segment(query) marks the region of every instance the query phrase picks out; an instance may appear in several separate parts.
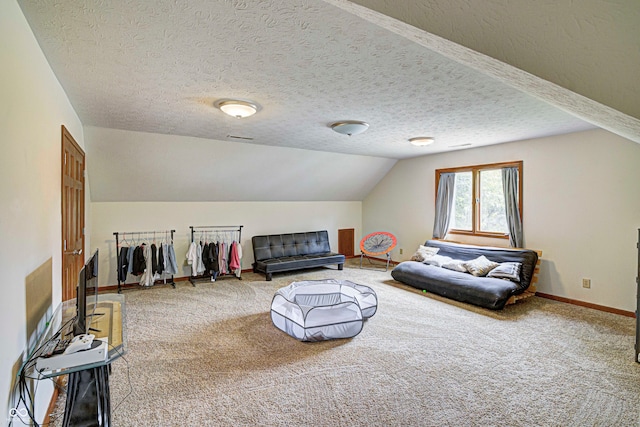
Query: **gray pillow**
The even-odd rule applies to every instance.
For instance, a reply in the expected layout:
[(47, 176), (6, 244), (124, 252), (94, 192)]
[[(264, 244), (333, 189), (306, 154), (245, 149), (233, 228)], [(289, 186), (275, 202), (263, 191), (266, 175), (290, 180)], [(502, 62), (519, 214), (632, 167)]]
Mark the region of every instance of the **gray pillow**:
[(487, 277), (491, 277), (505, 279), (520, 283), (520, 277), (521, 263), (517, 262), (504, 262), (492, 270), (487, 274)]

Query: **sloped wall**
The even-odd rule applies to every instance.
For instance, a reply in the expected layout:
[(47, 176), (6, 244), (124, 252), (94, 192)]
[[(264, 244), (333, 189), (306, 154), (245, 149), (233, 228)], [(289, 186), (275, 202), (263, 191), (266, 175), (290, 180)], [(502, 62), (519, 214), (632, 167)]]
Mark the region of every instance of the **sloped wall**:
[[(15, 380), (16, 369), (27, 350), (27, 286), (31, 284), (34, 273), (39, 276), (38, 280), (50, 285), (51, 310), (61, 301), (61, 124), (65, 125), (80, 145), (84, 147), (82, 125), (79, 119), (41, 51), (16, 1), (2, 1), (0, 5), (0, 70), (0, 128), (2, 132), (2, 157), (0, 171), (0, 237), (0, 267), (3, 279), (0, 303), (0, 342), (2, 346), (0, 353), (0, 421), (5, 424), (10, 420), (9, 410), (17, 404), (10, 388)], [(36, 417), (40, 423), (48, 406), (53, 388), (50, 382), (46, 381), (38, 385), (35, 406)], [(41, 277), (42, 265), (51, 278)], [(46, 307), (40, 307), (39, 312), (46, 311)]]
[(91, 200), (95, 202), (147, 202), (293, 201), (361, 201), (386, 174), (395, 163), (395, 159), (324, 152), (209, 139), (85, 126), (85, 133), (88, 159), (91, 163), (90, 174), (92, 185)]

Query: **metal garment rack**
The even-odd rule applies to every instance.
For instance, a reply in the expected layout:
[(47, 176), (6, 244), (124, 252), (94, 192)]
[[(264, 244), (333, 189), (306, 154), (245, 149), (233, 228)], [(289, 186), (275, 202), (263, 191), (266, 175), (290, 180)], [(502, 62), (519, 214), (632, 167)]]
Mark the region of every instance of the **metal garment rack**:
[[(170, 243), (173, 244), (173, 241), (175, 230), (162, 230), (160, 231), (145, 231), (123, 232), (114, 232), (113, 234), (116, 240), (116, 262), (118, 285), (118, 292), (120, 294), (126, 281), (121, 281), (119, 271), (120, 266), (119, 263), (120, 236), (121, 234), (125, 242), (128, 234), (133, 238), (139, 238), (142, 240), (150, 240), (154, 243), (157, 235), (164, 236), (165, 238), (169, 238)], [(163, 280), (162, 284), (171, 284), (174, 289), (175, 289), (174, 275), (172, 273), (170, 277), (170, 282), (167, 282), (166, 274)]]
[[(241, 236), (243, 225), (231, 225), (229, 226), (190, 226), (191, 243), (195, 243), (195, 234), (200, 232), (200, 237), (204, 236), (205, 238), (211, 235), (215, 236), (221, 233), (237, 233), (237, 239), (233, 239), (240, 243), (241, 241)], [(194, 286), (196, 285), (196, 281), (206, 279), (213, 281), (213, 274), (203, 274), (205, 275), (189, 276), (190, 283)], [(227, 275), (218, 275), (215, 279), (231, 276), (235, 276), (238, 280), (242, 280), (241, 274), (235, 275), (229, 274)]]

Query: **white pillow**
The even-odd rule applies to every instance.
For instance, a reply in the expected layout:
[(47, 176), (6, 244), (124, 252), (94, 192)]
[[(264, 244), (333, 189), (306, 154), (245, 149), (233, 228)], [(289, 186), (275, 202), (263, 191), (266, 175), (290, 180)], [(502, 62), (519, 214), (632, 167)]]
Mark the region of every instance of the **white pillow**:
[(464, 265), (465, 261), (461, 260), (456, 260), (454, 259), (451, 261), (443, 264), (442, 266), (443, 268), (455, 271), (466, 273), (467, 271), (466, 267)]
[(415, 261), (422, 262), (428, 257), (436, 254), (439, 250), (439, 248), (431, 247), (420, 245), (416, 252), (414, 253), (410, 259), (410, 260)]
[(483, 255), (475, 259), (468, 261), (463, 264), (469, 273), (475, 276), (485, 276), (500, 264), (489, 260)]
[(487, 277), (491, 277), (505, 279), (509, 280), (520, 283), (520, 277), (521, 263), (517, 262), (504, 262), (492, 270), (487, 274)]
[(444, 256), (436, 254), (426, 258), (423, 262), (424, 263), (429, 265), (433, 265), (438, 267), (442, 267), (444, 263), (445, 264), (450, 262), (454, 260), (448, 256)]

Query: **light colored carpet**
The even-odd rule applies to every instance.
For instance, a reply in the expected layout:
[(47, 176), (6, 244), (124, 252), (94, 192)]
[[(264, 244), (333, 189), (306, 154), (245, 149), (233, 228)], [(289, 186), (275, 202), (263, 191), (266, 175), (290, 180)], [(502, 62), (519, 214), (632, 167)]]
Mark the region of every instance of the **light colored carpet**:
[[(497, 313), (426, 294), (393, 281), (389, 272), (347, 268), (343, 271), (323, 268), (308, 271), (276, 275), (271, 283), (258, 274), (245, 273), (242, 280), (227, 278), (193, 287), (187, 282), (180, 282), (175, 290), (168, 286), (125, 292), (127, 307), (128, 355), (114, 363), (111, 379), (113, 425), (121, 426), (640, 426), (640, 364), (634, 363), (634, 319), (535, 297)], [(351, 339), (302, 344), (275, 328), (270, 321), (269, 308), (275, 290), (293, 281), (323, 278), (346, 279), (371, 286), (378, 294), (378, 312), (365, 323), (362, 333)]]

